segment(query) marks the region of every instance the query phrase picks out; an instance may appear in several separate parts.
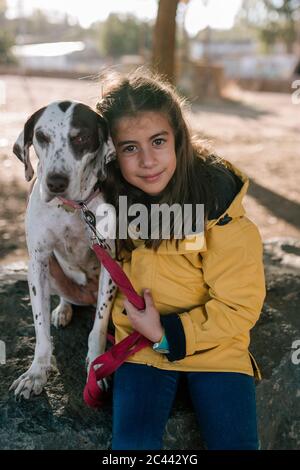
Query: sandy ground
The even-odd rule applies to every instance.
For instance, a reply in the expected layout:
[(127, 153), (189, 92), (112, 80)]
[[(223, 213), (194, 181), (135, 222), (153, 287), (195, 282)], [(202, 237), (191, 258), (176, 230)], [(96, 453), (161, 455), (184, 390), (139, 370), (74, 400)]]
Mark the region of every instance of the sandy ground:
[[(300, 157), (300, 105), (292, 104), (290, 94), (246, 92), (231, 88), (229, 98), (219, 102), (192, 105), (189, 120), (193, 130), (202, 136), (209, 139), (216, 151), (237, 166), (249, 176), (251, 182), (248, 194), (243, 202), (250, 218), (257, 224), (264, 240), (274, 237), (285, 236), (300, 238), (300, 193), (299, 189)], [(5, 90), (5, 100), (0, 100), (0, 234), (1, 238), (0, 253), (0, 263), (4, 264), (27, 258), (24, 231), (24, 217), (27, 193), (30, 185), (25, 181), (23, 166), (12, 152), (12, 146), (26, 119), (36, 110), (54, 100), (74, 99), (82, 101), (92, 106), (96, 103), (100, 88), (97, 81), (55, 79), (14, 76), (0, 76), (0, 88)]]

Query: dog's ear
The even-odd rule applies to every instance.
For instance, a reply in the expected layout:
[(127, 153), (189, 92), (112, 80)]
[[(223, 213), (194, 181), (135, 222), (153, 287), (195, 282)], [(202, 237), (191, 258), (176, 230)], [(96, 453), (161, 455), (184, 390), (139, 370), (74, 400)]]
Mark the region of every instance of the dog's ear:
[(45, 106), (34, 113), (26, 122), (23, 130), (18, 137), (13, 147), (13, 152), (20, 160), (24, 164), (25, 168), (25, 177), (27, 181), (31, 180), (34, 174), (34, 171), (30, 159), (30, 154), (29, 149), (32, 144), (34, 128), (37, 121), (45, 109)]
[(107, 176), (107, 172), (106, 168), (107, 164), (116, 159), (117, 153), (116, 155), (116, 150), (111, 137), (109, 131), (108, 125), (105, 119), (99, 114), (98, 120), (99, 126), (99, 135), (101, 140), (105, 139), (101, 148), (99, 157), (100, 159), (100, 169), (98, 174), (99, 180), (105, 180)]

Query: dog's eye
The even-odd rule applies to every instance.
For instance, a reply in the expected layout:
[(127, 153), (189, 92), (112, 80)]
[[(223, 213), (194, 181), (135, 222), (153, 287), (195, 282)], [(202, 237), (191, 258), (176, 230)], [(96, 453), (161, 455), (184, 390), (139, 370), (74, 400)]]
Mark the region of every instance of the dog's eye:
[(43, 133), (44, 132), (39, 131), (35, 134), (37, 141), (41, 144), (49, 144), (50, 142), (50, 137)]
[(75, 137), (74, 137), (71, 139), (74, 144), (77, 145), (84, 145), (89, 143), (91, 138), (89, 135), (79, 135)]

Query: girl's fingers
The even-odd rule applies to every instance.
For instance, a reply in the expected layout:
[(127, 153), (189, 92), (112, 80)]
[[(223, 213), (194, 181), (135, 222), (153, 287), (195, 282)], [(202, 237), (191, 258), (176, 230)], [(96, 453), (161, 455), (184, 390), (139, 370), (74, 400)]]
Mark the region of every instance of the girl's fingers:
[(154, 305), (153, 298), (150, 290), (148, 289), (147, 288), (144, 292), (144, 296), (146, 307), (153, 307)]
[(138, 313), (138, 311), (126, 298), (123, 303), (125, 309), (127, 313), (127, 314), (132, 315), (134, 315)]

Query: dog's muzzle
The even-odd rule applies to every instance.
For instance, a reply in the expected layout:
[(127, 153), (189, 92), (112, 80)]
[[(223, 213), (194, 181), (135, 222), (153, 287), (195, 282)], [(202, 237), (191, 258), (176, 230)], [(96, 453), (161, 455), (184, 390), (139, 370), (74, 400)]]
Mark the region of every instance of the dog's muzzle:
[(50, 173), (52, 174), (48, 174), (46, 181), (48, 189), (53, 193), (63, 193), (67, 188), (69, 184), (69, 178), (65, 175), (60, 174), (56, 173)]

